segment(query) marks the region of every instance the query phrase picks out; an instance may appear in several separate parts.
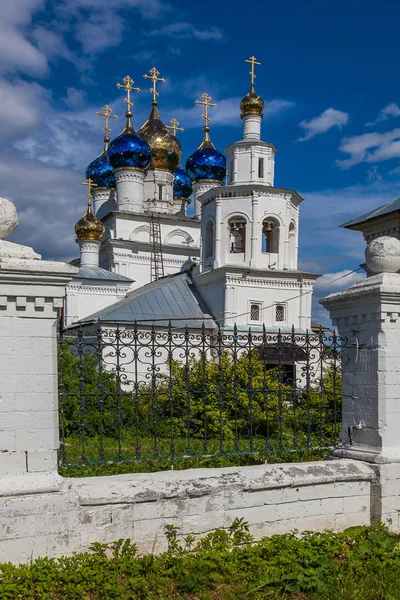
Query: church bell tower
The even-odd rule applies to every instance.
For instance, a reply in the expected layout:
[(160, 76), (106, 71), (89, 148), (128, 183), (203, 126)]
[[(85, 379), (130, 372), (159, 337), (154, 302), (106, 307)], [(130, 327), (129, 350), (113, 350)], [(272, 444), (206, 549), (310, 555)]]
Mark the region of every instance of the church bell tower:
[[(212, 313), (226, 328), (236, 323), (243, 326), (259, 325), (266, 321), (280, 328), (294, 324), (300, 330), (311, 327), (311, 289), (316, 276), (298, 271), (298, 237), (299, 209), (302, 199), (295, 191), (274, 187), (274, 163), (277, 150), (273, 143), (261, 141), (261, 125), (263, 117), (264, 100), (255, 92), (255, 66), (260, 64), (253, 55), (247, 62), (251, 64), (250, 77), (250, 89), (240, 104), (243, 127), (243, 138), (226, 148), (228, 173), (226, 186), (208, 190), (198, 198), (201, 205), (201, 257), (196, 282)], [(288, 302), (287, 297), (293, 295), (299, 297)]]

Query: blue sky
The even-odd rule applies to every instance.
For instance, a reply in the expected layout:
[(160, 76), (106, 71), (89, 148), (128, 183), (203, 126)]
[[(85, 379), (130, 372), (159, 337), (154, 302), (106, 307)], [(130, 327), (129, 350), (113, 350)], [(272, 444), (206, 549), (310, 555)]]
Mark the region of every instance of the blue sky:
[[(193, 101), (206, 90), (218, 104), (212, 115), (212, 139), (220, 150), (241, 137), (239, 101), (249, 88), (248, 66), (243, 61), (253, 53), (262, 64), (257, 71), (256, 89), (266, 101), (262, 138), (278, 146), (275, 186), (295, 189), (306, 199), (301, 207), (300, 256), (302, 268), (324, 274), (317, 285), (326, 284), (323, 295), (354, 282), (356, 275), (334, 284), (329, 282), (362, 263), (364, 248), (361, 234), (338, 229), (338, 224), (397, 197), (400, 180), (400, 100), (398, 70), (400, 49), (398, 31), (400, 5), (393, 1), (320, 0), (267, 2), (256, 0), (248, 4), (225, 0), (204, 0), (200, 3), (153, 0), (14, 0), (2, 3), (0, 23), (0, 126), (3, 142), (0, 152), (0, 195), (13, 199), (19, 211), (20, 225), (12, 240), (31, 245), (46, 258), (69, 260), (77, 254), (72, 226), (84, 211), (85, 193), (81, 184), (87, 164), (102, 150), (102, 123), (94, 113), (108, 102), (120, 118), (112, 133), (117, 134), (123, 125), (123, 97), (115, 85), (128, 73), (143, 90), (135, 95), (134, 124), (138, 130), (149, 112), (150, 95), (143, 75), (154, 65), (168, 81), (160, 89), (160, 113), (166, 123), (175, 115), (186, 130), (180, 137), (186, 158), (201, 141), (201, 109)], [(324, 319), (324, 309), (316, 307), (315, 318)]]

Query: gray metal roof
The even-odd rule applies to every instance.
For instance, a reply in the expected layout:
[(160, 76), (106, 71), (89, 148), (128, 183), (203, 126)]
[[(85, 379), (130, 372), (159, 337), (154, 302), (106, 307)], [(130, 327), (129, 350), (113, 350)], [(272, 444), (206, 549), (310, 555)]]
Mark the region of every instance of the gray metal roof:
[(132, 280), (122, 275), (117, 274), (97, 266), (80, 266), (78, 273), (75, 277), (77, 278), (101, 280), (113, 281), (117, 281), (129, 283), (132, 283)]
[(182, 272), (165, 277), (129, 292), (125, 298), (85, 318), (84, 322), (99, 319), (106, 322), (119, 323), (132, 323), (136, 321), (140, 324), (148, 325), (167, 326), (170, 320), (173, 326), (181, 327), (185, 326), (199, 328), (204, 321), (207, 328), (212, 328), (216, 326), (214, 320), (197, 291), (191, 278), (187, 272)]
[(367, 221), (393, 212), (400, 211), (400, 198), (397, 199), (364, 214), (359, 217), (349, 221), (341, 225), (341, 227), (346, 228), (352, 228), (353, 226), (361, 224)]

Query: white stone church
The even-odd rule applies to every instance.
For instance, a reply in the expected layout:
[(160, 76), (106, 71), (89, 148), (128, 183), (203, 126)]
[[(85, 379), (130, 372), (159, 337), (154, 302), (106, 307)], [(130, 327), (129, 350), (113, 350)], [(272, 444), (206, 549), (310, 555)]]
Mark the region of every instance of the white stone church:
[[(126, 91), (126, 127), (111, 141), (109, 135), (109, 119), (113, 117), (110, 107), (104, 106), (105, 132), (103, 152), (87, 168), (89, 204), (87, 212), (75, 227), (80, 254), (78, 274), (67, 287), (64, 315), (65, 326), (100, 319), (107, 324), (139, 322), (163, 327), (170, 321), (177, 327), (188, 325), (193, 331), (205, 322), (207, 328), (223, 327), (257, 328), (264, 324), (270, 330), (292, 328), (301, 331), (311, 328), (311, 291), (317, 276), (297, 269), (300, 197), (295, 191), (274, 187), (275, 145), (260, 139), (264, 103), (254, 88), (256, 58), (251, 57), (251, 86), (239, 105), (243, 125), (243, 138), (226, 146), (226, 157), (211, 143), (209, 109), (216, 106), (206, 93), (197, 102), (204, 107), (203, 141), (186, 162), (185, 169), (181, 167), (182, 150), (177, 134), (180, 128), (174, 119), (167, 128), (159, 115), (157, 83), (164, 81), (154, 67), (146, 77), (151, 80), (153, 98), (149, 118), (136, 133), (132, 125), (131, 94), (135, 89), (130, 76), (117, 86)], [(188, 216), (188, 207), (192, 199), (195, 216)]]

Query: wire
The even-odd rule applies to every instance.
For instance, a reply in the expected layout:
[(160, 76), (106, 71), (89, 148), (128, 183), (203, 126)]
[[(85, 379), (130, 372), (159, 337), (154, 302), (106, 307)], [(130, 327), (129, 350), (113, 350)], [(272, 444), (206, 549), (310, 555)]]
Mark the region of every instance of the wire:
[[(359, 266), (358, 268), (325, 283), (314, 289), (304, 292), (292, 297), (282, 301), (282, 303), (286, 303), (290, 301), (306, 295), (311, 294), (338, 281), (355, 273), (363, 269)], [(230, 319), (236, 319), (239, 317), (249, 315), (250, 311), (244, 312), (227, 318), (223, 317), (219, 319), (213, 319), (215, 323)], [(267, 306), (261, 308), (261, 311), (274, 307), (276, 303), (275, 302)], [(180, 330), (185, 327), (174, 327), (170, 331)], [(185, 321), (194, 320), (200, 320), (197, 318), (192, 318), (188, 319), (184, 319)], [(176, 320), (184, 320), (178, 318), (176, 319), (171, 319), (171, 321)]]
[[(359, 267), (348, 273), (330, 281), (322, 285), (317, 288), (309, 290), (310, 291), (302, 292), (297, 295), (282, 301), (282, 303), (286, 303), (290, 301), (309, 294), (316, 292), (325, 287), (330, 285), (335, 282), (340, 280), (362, 269), (362, 267)], [(250, 314), (250, 310), (227, 318), (229, 319), (233, 319)], [(267, 310), (267, 309), (272, 307), (276, 304), (275, 302), (267, 306), (261, 308), (261, 311)], [(224, 317), (220, 319), (215, 319), (215, 322), (226, 320)]]

